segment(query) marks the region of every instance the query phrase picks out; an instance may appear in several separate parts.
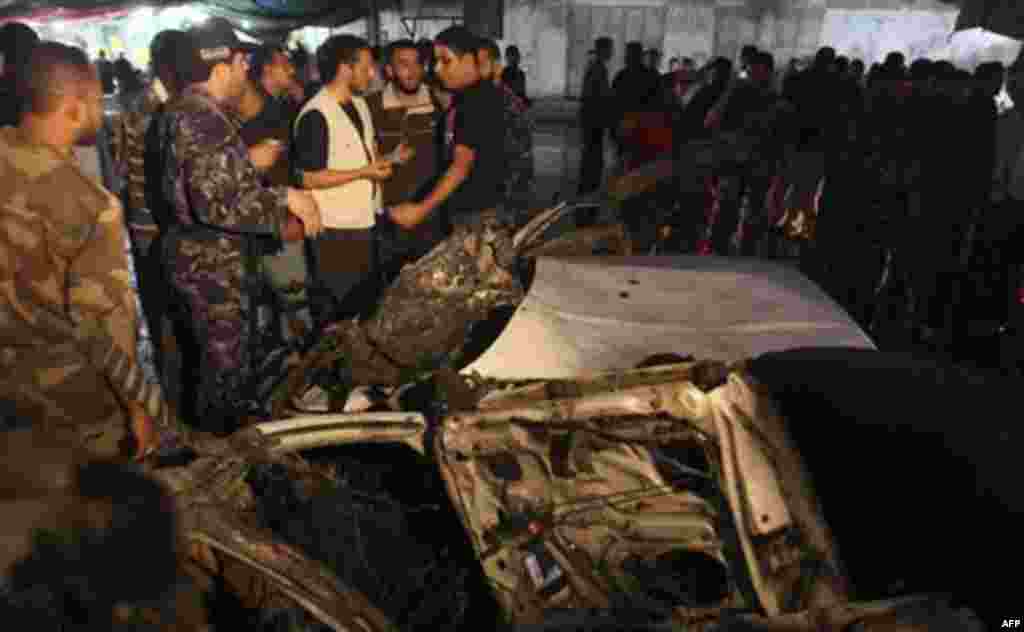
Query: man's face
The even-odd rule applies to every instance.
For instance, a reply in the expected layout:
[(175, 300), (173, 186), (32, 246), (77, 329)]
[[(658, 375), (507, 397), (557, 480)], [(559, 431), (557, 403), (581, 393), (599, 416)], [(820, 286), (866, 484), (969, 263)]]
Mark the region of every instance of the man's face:
[(400, 90), (408, 94), (415, 94), (420, 88), (424, 74), (424, 67), (420, 60), (420, 56), (418, 50), (410, 48), (404, 48), (393, 52), (390, 65), (393, 79)]
[(492, 80), (496, 73), (496, 62), (491, 55), (490, 51), (482, 49), (477, 52), (477, 65), (480, 76), (483, 80)]
[(267, 88), (271, 95), (275, 97), (279, 96), (291, 86), (295, 80), (296, 70), (294, 66), (286, 55), (280, 52), (275, 52), (269, 65), (265, 68), (264, 73)]
[(232, 100), (236, 100), (241, 98), (245, 91), (247, 82), (248, 64), (246, 55), (238, 52), (232, 54), (230, 64), (226, 66), (227, 70), (226, 80), (227, 82), (227, 95)]
[(94, 70), (89, 79), (83, 82), (77, 94), (73, 97), (76, 101), (76, 115), (73, 123), (76, 128), (74, 136), (78, 145), (94, 145), (103, 123), (103, 90), (97, 74)]
[(458, 91), (470, 86), (479, 78), (476, 56), (472, 54), (457, 55), (447, 47), (443, 45), (435, 45), (436, 71), (439, 78), (447, 90)]
[(350, 70), (350, 89), (357, 93), (362, 93), (367, 91), (372, 81), (376, 75), (376, 71), (370, 50), (363, 49), (358, 52), (358, 57), (356, 63), (349, 66)]

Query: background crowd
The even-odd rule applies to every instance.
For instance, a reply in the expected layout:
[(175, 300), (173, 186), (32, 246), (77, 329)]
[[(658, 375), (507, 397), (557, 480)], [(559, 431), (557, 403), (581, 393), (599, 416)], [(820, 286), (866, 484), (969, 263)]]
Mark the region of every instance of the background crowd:
[(895, 329), (903, 339), (947, 349), (959, 343), (969, 346), (980, 325), (990, 332), (1013, 321), (1018, 302), (1016, 260), (1019, 207), (1020, 115), (1016, 109), (999, 113), (996, 96), (1005, 87), (1011, 99), (1021, 98), (1020, 67), (1007, 70), (999, 62), (980, 64), (972, 73), (941, 60), (918, 59), (909, 64), (898, 52), (869, 68), (824, 46), (808, 65), (796, 60), (779, 69), (771, 52), (744, 46), (738, 64), (720, 57), (697, 69), (689, 59), (674, 60), (668, 73), (658, 73), (658, 54), (633, 43), (626, 46), (626, 67), (610, 80), (606, 65), (615, 50), (611, 39), (599, 39), (585, 80), (581, 116), (584, 145), (579, 192), (591, 191), (601, 183), (604, 139), (612, 139), (625, 171), (674, 152), (676, 177), (652, 210), (641, 203), (634, 208), (634, 222), (670, 226), (675, 251), (709, 254), (796, 258), (805, 272), (839, 301), (859, 322), (880, 337)]

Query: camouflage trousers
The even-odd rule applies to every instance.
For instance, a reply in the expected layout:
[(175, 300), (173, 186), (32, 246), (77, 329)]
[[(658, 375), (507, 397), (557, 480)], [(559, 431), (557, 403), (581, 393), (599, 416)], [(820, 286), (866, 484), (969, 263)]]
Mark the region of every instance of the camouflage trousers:
[(201, 430), (220, 433), (232, 431), (254, 409), (253, 388), (255, 378), (250, 321), (250, 302), (246, 286), (245, 254), (228, 239), (197, 240), (176, 236), (168, 239), (164, 247), (168, 278), (177, 300), (184, 304), (192, 340), (188, 342), (195, 346), (197, 367), (186, 367), (186, 373), (191, 372), (196, 392), (194, 410), (189, 411)]

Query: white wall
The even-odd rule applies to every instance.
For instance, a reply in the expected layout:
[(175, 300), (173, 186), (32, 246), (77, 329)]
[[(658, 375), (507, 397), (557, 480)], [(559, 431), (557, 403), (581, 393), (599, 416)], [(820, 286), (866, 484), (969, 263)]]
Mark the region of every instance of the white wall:
[(1022, 45), (1014, 40), (978, 30), (953, 33), (957, 16), (956, 10), (937, 11), (907, 10), (854, 10), (830, 9), (826, 13), (822, 29), (821, 42), (835, 47), (840, 54), (863, 59), (866, 63), (881, 62), (890, 51), (901, 51), (909, 62), (921, 57), (950, 60), (959, 67), (970, 70), (985, 61), (1013, 62)]
[(567, 0), (506, 0), (504, 22), (504, 38), (499, 42), (502, 47), (513, 44), (519, 47), (522, 57), (522, 67), (527, 77), (527, 89), (530, 96), (563, 96), (566, 91), (569, 37), (567, 29)]

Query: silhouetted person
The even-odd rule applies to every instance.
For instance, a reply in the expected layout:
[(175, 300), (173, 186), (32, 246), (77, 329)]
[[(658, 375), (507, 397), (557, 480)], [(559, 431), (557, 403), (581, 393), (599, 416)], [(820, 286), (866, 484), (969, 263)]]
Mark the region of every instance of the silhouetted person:
[(102, 85), (104, 94), (109, 95), (114, 93), (116, 89), (115, 80), (115, 72), (113, 64), (107, 57), (106, 51), (100, 50), (99, 57), (97, 63), (97, 68)]
[(607, 65), (612, 56), (614, 46), (611, 38), (603, 37), (595, 40), (595, 58), (588, 68), (584, 79), (580, 112), (580, 123), (582, 131), (582, 151), (578, 194), (583, 195), (601, 187), (604, 169), (604, 137), (613, 117), (613, 109), (612, 94)]
[(506, 65), (501, 75), (501, 81), (506, 85), (518, 96), (525, 101), (528, 101), (526, 87), (526, 77), (524, 71), (520, 68), (521, 56), (518, 47), (512, 45), (507, 47), (505, 53), (506, 60)]
[(644, 111), (657, 96), (660, 88), (660, 77), (656, 70), (644, 64), (644, 50), (641, 42), (631, 42), (626, 46), (625, 63), (625, 68), (619, 71), (612, 83), (612, 91), (615, 97), (617, 109), (616, 127), (621, 123), (625, 115), (630, 112)]

